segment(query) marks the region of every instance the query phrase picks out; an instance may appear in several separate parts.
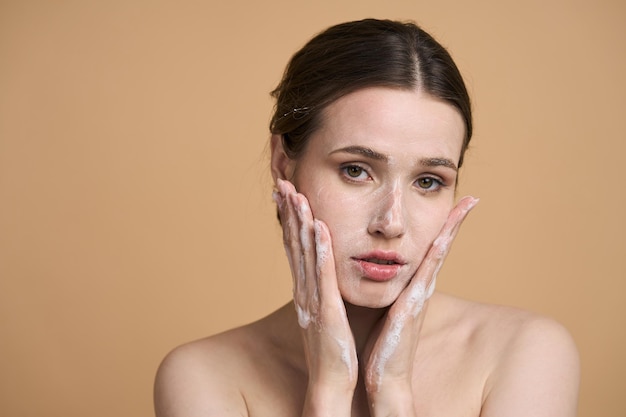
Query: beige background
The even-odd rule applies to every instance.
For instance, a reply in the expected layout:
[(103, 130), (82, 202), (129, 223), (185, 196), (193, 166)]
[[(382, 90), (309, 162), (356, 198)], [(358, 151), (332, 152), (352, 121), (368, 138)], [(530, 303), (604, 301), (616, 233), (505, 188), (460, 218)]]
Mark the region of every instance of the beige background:
[(467, 80), (475, 105), (476, 136), (461, 179), (461, 194), (471, 193), (483, 199), (463, 229), (440, 280), (440, 289), (477, 300), (515, 305), (554, 317), (569, 327), (580, 349), (583, 373), (580, 416), (626, 416), (623, 394), (626, 369), (626, 246), (624, 157), (626, 150), (626, 5), (620, 0), (554, 1), (419, 1), (415, 0), (233, 1), (0, 1), (0, 415), (5, 416), (150, 416), (153, 375), (160, 360), (174, 345), (254, 320), (289, 300), (290, 283), (271, 200), (265, 148), (271, 103), (268, 93), (277, 82), (288, 57), (313, 34), (331, 24), (368, 16), (416, 20), (450, 48)]

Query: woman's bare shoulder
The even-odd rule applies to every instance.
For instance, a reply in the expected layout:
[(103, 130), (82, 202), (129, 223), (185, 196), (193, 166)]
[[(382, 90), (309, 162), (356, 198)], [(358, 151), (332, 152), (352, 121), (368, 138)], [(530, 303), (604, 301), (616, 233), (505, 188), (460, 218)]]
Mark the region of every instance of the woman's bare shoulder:
[[(575, 415), (579, 380), (579, 361), (577, 348), (568, 330), (554, 319), (512, 307), (472, 302), (445, 295), (439, 295), (436, 306), (438, 312), (449, 312), (441, 321), (442, 329), (447, 328), (451, 333), (459, 335), (460, 343), (484, 368), (483, 416), (497, 415), (505, 410), (511, 416), (511, 410), (520, 409), (520, 415)], [(529, 409), (528, 398), (533, 398), (538, 409)]]
[(573, 348), (573, 341), (568, 331), (560, 323), (553, 319), (542, 315), (514, 307), (469, 301), (445, 294), (438, 293), (436, 308), (438, 313), (442, 318), (438, 320), (439, 330), (453, 328), (471, 338), (473, 342), (480, 344), (488, 344), (502, 350), (502, 354), (514, 350), (522, 344), (535, 343), (544, 343), (548, 340), (553, 344), (560, 344), (567, 348)]
[[(290, 331), (297, 331), (297, 324), (288, 318), (293, 309), (292, 305), (286, 305), (258, 321), (179, 346), (170, 352), (162, 362), (156, 375), (154, 399), (157, 417), (192, 416), (247, 416), (250, 405), (248, 399), (253, 398), (264, 398), (263, 402), (271, 408), (289, 388), (299, 387), (298, 383), (300, 374), (294, 365), (294, 348)], [(295, 378), (285, 377), (286, 372)]]
[(167, 354), (161, 363), (157, 372), (154, 390), (155, 408), (157, 417), (189, 416), (238, 416), (247, 415), (245, 402), (238, 381), (242, 380), (248, 367), (246, 359), (251, 348), (249, 335), (252, 331), (252, 325), (247, 325), (185, 344), (177, 347)]

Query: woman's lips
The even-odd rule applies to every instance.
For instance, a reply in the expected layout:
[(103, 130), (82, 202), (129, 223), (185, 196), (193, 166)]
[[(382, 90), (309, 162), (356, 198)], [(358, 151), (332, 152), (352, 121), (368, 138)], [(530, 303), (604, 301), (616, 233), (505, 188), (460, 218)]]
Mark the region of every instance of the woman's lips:
[(404, 264), (405, 263), (397, 254), (389, 252), (373, 252), (357, 257), (353, 258), (364, 277), (371, 280), (382, 282), (393, 279), (398, 273)]

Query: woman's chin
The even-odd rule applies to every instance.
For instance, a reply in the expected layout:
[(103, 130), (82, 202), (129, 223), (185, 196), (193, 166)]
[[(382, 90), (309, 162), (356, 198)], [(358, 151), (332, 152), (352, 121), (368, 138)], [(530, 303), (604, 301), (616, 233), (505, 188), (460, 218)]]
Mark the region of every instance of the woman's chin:
[(363, 294), (361, 293), (357, 294), (348, 292), (342, 294), (343, 301), (354, 306), (375, 309), (387, 308), (394, 303), (398, 296), (398, 294), (392, 294), (386, 293), (381, 295), (371, 294)]

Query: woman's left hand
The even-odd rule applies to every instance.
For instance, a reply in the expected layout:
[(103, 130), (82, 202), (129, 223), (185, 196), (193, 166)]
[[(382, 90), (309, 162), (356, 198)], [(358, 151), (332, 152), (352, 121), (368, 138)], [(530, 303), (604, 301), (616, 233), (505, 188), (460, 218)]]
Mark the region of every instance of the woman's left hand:
[[(390, 308), (378, 327), (373, 331), (365, 351), (366, 362), (362, 365), (366, 388), (372, 409), (372, 415), (405, 415), (410, 416), (414, 414), (411, 381), (413, 373), (413, 365), (421, 328), (424, 317), (423, 309), (434, 288), (436, 277), (448, 253), (452, 243), (463, 221), (469, 212), (479, 201), (472, 197), (463, 197), (451, 211), (440, 233), (434, 241), (411, 281)], [(412, 408), (398, 410), (397, 407), (408, 407)]]

